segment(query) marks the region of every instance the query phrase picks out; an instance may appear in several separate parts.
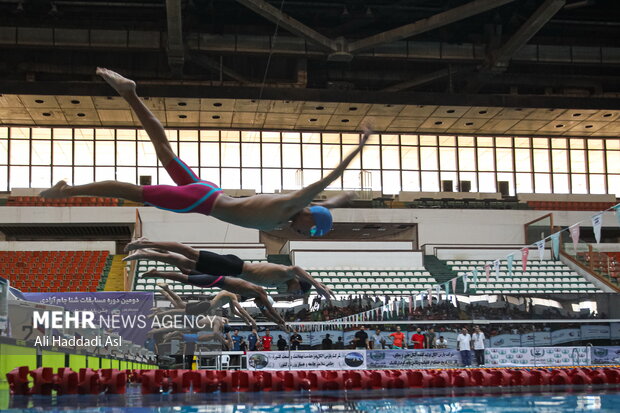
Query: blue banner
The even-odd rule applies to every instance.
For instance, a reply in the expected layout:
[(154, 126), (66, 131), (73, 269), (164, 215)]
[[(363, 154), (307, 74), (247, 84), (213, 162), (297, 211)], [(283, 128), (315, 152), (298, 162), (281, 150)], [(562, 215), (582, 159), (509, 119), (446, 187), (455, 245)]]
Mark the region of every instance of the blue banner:
[(591, 360), (592, 364), (597, 365), (616, 365), (620, 364), (620, 347), (616, 346), (598, 347), (596, 346), (591, 348)]
[(451, 366), (449, 367), (462, 366), (460, 354), (457, 350), (449, 349), (426, 349), (424, 350), (394, 350), (372, 351), (367, 351), (366, 363), (368, 368), (375, 369), (404, 369), (424, 367)]
[[(67, 311), (86, 311), (95, 313), (95, 320), (105, 319), (110, 320), (116, 317), (118, 328), (110, 328), (123, 338), (139, 345), (144, 345), (147, 333), (150, 329), (151, 325), (148, 317), (154, 304), (153, 293), (141, 292), (51, 292), (49, 293), (23, 293), (26, 300), (35, 302), (63, 307)], [(145, 322), (145, 326), (140, 322)]]

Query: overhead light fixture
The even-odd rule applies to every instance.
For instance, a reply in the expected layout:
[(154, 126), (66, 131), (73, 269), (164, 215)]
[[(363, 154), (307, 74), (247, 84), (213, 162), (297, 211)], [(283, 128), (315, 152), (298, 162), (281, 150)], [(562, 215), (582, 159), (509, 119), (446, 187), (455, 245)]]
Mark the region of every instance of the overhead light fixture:
[(24, 8), (23, 3), (22, 1), (19, 1), (17, 5), (15, 10), (15, 14), (20, 14), (24, 12)]

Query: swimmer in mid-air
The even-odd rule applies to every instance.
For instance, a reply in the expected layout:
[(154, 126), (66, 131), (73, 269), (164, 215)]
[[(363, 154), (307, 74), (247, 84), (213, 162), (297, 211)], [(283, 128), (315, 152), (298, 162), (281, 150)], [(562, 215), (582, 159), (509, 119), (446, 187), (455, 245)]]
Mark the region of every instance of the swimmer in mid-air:
[(175, 281), (196, 286), (203, 288), (219, 288), (230, 292), (239, 295), (240, 301), (244, 301), (253, 298), (256, 305), (263, 315), (279, 326), (285, 331), (289, 331), (285, 322), (282, 318), (274, 309), (272, 305), (273, 301), (262, 287), (253, 284), (247, 281), (235, 277), (217, 276), (192, 272), (189, 274), (185, 274), (173, 272), (164, 272), (153, 269), (141, 275), (145, 278), (162, 278), (168, 280)]
[[(265, 287), (279, 287), (283, 289), (281, 293), (294, 298), (305, 295), (314, 286), (318, 293), (325, 297), (331, 306), (331, 298), (335, 296), (330, 289), (315, 279), (299, 266), (290, 266), (266, 262), (252, 263), (246, 262), (234, 255), (223, 255), (204, 250), (197, 250), (187, 245), (175, 242), (162, 242), (150, 241), (145, 238), (139, 238), (126, 245), (125, 251), (133, 253), (124, 258), (123, 261), (143, 260), (154, 260), (176, 266), (185, 274), (196, 272), (202, 274), (215, 274), (222, 276), (240, 278), (253, 284)], [(218, 276), (208, 275), (215, 280)], [(229, 288), (219, 287), (227, 290)]]
[(169, 309), (156, 308), (154, 316), (160, 317), (167, 315), (184, 314), (197, 316), (202, 315), (212, 314), (215, 310), (228, 304), (232, 314), (236, 315), (243, 319), (246, 323), (254, 328), (257, 328), (256, 322), (239, 303), (239, 295), (226, 291), (221, 291), (211, 299), (206, 300), (201, 300), (197, 302), (185, 302), (173, 291), (169, 287), (166, 283), (162, 282), (156, 283), (161, 290), (162, 295), (170, 301), (175, 308)]
[(235, 198), (225, 195), (219, 187), (213, 183), (201, 179), (182, 161), (176, 155), (167, 139), (163, 126), (144, 104), (137, 95), (135, 82), (107, 69), (98, 68), (97, 73), (127, 101), (140, 121), (154, 146), (158, 159), (178, 186), (162, 185), (148, 185), (142, 186), (115, 181), (105, 181), (82, 185), (70, 186), (64, 181), (60, 181), (51, 188), (40, 193), (43, 198), (62, 198), (76, 196), (92, 196), (115, 197), (143, 203), (174, 212), (183, 213), (194, 212), (212, 216), (223, 221), (244, 227), (262, 230), (271, 230), (289, 225), (295, 231), (306, 236), (323, 236), (332, 229), (332, 216), (329, 210), (347, 204), (353, 197), (353, 193), (337, 196), (323, 202), (313, 203), (313, 201), (325, 188), (342, 175), (347, 167), (362, 149), (371, 134), (369, 129), (365, 128), (359, 146), (346, 156), (336, 168), (320, 180), (302, 189), (286, 194), (260, 194), (244, 198)]

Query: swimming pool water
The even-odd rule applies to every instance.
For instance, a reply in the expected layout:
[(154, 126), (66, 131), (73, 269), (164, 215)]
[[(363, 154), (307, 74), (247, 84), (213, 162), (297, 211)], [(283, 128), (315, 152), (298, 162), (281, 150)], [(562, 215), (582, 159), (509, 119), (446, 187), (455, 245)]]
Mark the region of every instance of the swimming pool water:
[(59, 411), (66, 412), (111, 413), (201, 413), (224, 412), (254, 413), (329, 412), (358, 412), (381, 413), (388, 412), (425, 413), (472, 412), (501, 413), (616, 412), (620, 412), (620, 389), (570, 393), (519, 393), (477, 394), (472, 389), (461, 395), (454, 395), (454, 390), (449, 391), (452, 395), (411, 394), (411, 390), (395, 391), (298, 393), (248, 393), (157, 395), (141, 395), (136, 388), (124, 395), (94, 396), (65, 396), (49, 397), (39, 396), (6, 398), (6, 393), (0, 397), (0, 410), (9, 413), (25, 412), (38, 413)]

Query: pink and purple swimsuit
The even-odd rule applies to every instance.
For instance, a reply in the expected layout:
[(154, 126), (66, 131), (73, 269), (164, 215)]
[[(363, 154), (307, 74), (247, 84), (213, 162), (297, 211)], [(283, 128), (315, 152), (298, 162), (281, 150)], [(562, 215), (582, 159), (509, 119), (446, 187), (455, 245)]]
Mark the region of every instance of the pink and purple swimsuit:
[(179, 213), (187, 213), (194, 212), (206, 215), (210, 215), (217, 197), (222, 194), (222, 190), (215, 184), (201, 179), (182, 161), (177, 156), (164, 167), (173, 180), (178, 186), (164, 185), (151, 185), (143, 186), (143, 199), (146, 204), (154, 206), (161, 209)]

